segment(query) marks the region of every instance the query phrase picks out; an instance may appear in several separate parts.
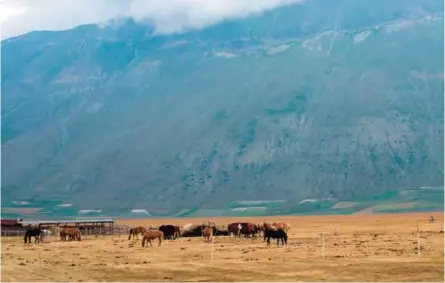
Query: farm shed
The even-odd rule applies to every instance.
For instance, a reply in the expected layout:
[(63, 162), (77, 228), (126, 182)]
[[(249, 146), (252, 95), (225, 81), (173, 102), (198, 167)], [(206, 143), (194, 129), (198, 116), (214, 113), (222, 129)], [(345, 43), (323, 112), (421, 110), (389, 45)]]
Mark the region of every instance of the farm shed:
[(1, 219), (1, 228), (4, 229), (2, 228), (18, 227), (22, 227), (22, 223), (15, 219)]

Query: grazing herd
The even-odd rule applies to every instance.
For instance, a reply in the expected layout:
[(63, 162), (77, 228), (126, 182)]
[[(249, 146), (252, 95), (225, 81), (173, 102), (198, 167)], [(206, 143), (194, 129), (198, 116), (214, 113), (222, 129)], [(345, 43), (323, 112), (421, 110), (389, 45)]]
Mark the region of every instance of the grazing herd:
[(155, 229), (151, 227), (147, 229), (141, 226), (132, 228), (130, 229), (128, 239), (138, 239), (138, 235), (141, 234), (143, 238), (142, 243), (142, 247), (144, 247), (146, 240), (151, 245), (151, 240), (158, 238), (160, 247), (162, 237), (164, 240), (171, 239), (175, 239), (181, 237), (203, 237), (206, 242), (211, 242), (214, 236), (254, 237), (263, 235), (265, 241), (267, 241), (267, 245), (270, 245), (270, 239), (277, 239), (277, 244), (278, 246), (281, 240), (282, 245), (287, 244), (288, 237), (287, 234), (291, 227), (288, 223), (283, 223), (275, 222), (270, 224), (265, 222), (261, 224), (242, 222), (231, 223), (227, 225), (227, 229), (223, 229), (217, 228), (214, 222), (210, 222), (199, 225), (191, 224), (187, 224), (182, 227), (182, 230), (179, 226), (171, 225), (162, 225)]
[[(258, 224), (245, 222), (237, 222), (228, 224), (226, 229), (222, 228), (218, 228), (214, 222), (208, 222), (200, 225), (192, 224), (187, 224), (182, 227), (171, 225), (162, 225), (155, 229), (151, 227), (146, 228), (142, 226), (134, 227), (129, 230), (128, 240), (139, 240), (139, 234), (142, 238), (142, 248), (146, 245), (147, 241), (152, 247), (152, 240), (158, 239), (160, 246), (163, 239), (166, 240), (170, 239), (173, 240), (180, 237), (203, 237), (205, 242), (212, 242), (214, 236), (249, 237), (263, 236), (265, 242), (270, 246), (270, 239), (277, 239), (277, 246), (281, 240), (282, 245), (287, 244), (288, 237), (287, 234), (291, 227), (288, 223), (281, 223), (279, 222)], [(50, 230), (42, 229), (38, 226), (33, 226), (29, 225), (24, 236), (24, 244), (30, 243), (33, 236), (35, 239), (35, 243), (48, 241), (52, 234), (59, 234), (62, 241), (70, 240), (81, 241), (81, 233), (79, 229), (67, 227), (52, 227)]]

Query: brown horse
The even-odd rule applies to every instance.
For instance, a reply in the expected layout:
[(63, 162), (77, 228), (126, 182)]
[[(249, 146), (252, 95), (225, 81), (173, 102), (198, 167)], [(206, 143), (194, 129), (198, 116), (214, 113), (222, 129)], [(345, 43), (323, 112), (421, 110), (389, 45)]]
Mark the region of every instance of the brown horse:
[(242, 228), (242, 226), (240, 222), (234, 222), (236, 223), (232, 223), (228, 224), (228, 229), (227, 227), (230, 237), (233, 234), (235, 237), (240, 236), (240, 232)]
[(147, 229), (145, 227), (139, 226), (130, 229), (129, 234), (128, 240), (130, 240), (133, 235), (133, 241), (136, 235), (136, 239), (138, 239), (138, 235), (141, 234), (143, 236), (147, 231)]
[(251, 236), (253, 237), (254, 235), (259, 233), (259, 231), (257, 225), (252, 223), (241, 223), (241, 227), (242, 226), (240, 230), (240, 234), (244, 235), (246, 237)]
[(213, 227), (207, 227), (203, 230), (202, 235), (204, 237), (205, 241), (211, 241), (213, 237)]
[(147, 240), (149, 244), (150, 242), (150, 246), (152, 246), (151, 240), (158, 238), (159, 240), (159, 247), (161, 244), (161, 238), (165, 237), (164, 236), (164, 234), (162, 231), (156, 230), (149, 230), (149, 231), (144, 233), (143, 236), (142, 243), (142, 247), (146, 246), (145, 245), (145, 243)]
[(175, 226), (175, 230), (174, 235), (175, 238), (179, 238), (181, 235), (180, 227), (179, 226)]
[(60, 231), (60, 236), (62, 241), (65, 241), (67, 236), (69, 236), (70, 239), (73, 240), (81, 241), (81, 233), (79, 229), (75, 228), (62, 228)]

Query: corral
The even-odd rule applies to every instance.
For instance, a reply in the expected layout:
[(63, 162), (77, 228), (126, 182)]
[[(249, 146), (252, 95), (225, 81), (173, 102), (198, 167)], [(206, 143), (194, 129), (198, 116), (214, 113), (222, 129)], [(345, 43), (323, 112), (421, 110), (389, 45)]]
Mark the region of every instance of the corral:
[[(38, 226), (42, 229), (48, 229), (52, 227), (73, 227), (78, 228), (82, 231), (84, 231), (88, 234), (112, 234), (114, 231), (114, 220), (111, 218), (104, 218), (100, 219), (90, 219), (58, 220), (27, 220), (19, 222), (12, 220), (2, 220), (2, 225), (1, 236), (19, 236), (24, 234), (28, 225), (33, 225)], [(13, 223), (16, 225), (11, 225)]]
[[(156, 241), (152, 246), (141, 248), (141, 240), (128, 240), (128, 235), (84, 236), (81, 242), (53, 240), (49, 243), (25, 246), (21, 237), (2, 237), (2, 281), (394, 281), (430, 281), (444, 282), (444, 250), (443, 213), (417, 213), (413, 214), (333, 216), (273, 217), (242, 219), (230, 218), (211, 218), (219, 225), (242, 220), (259, 223), (265, 221), (284, 221), (291, 224), (288, 245), (277, 247), (275, 240), (268, 248), (261, 238), (247, 238), (215, 237), (213, 243), (204, 242), (203, 238), (181, 238), (174, 240), (163, 241), (159, 248)], [(207, 219), (154, 219), (122, 220), (116, 223), (130, 225), (157, 226), (164, 224), (183, 225), (187, 223), (201, 223)], [(427, 222), (429, 215), (434, 215), (436, 223)]]

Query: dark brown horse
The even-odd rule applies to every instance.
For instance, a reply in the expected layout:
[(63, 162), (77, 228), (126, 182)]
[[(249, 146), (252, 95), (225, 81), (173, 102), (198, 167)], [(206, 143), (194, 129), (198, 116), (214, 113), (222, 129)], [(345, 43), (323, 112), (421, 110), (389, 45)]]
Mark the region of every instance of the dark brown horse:
[(62, 241), (65, 241), (67, 236), (72, 240), (82, 241), (81, 240), (81, 233), (79, 229), (75, 228), (62, 228), (60, 231), (60, 236)]
[(35, 237), (35, 243), (36, 245), (39, 241), (40, 243), (40, 236), (42, 232), (42, 230), (38, 227), (32, 226), (28, 226), (28, 228), (26, 232), (25, 231), (24, 242), (25, 244), (30, 243), (31, 243), (31, 237)]
[(233, 235), (232, 234), (236, 237), (236, 236), (240, 236), (240, 232), (242, 228), (242, 226), (240, 222), (234, 222), (236, 223), (232, 223), (228, 224), (228, 228), (227, 229), (229, 233), (229, 235)]
[(283, 229), (270, 229), (266, 228), (266, 229), (264, 232), (264, 240), (268, 239), (267, 240), (267, 245), (270, 245), (270, 238), (277, 239), (277, 246), (278, 246), (281, 239), (282, 245), (287, 244), (288, 237), (286, 233)]
[(174, 225), (169, 224), (167, 225), (163, 225), (159, 226), (158, 230), (163, 232), (164, 234), (164, 240), (169, 239), (175, 239), (180, 237), (180, 229), (179, 227)]
[(134, 239), (134, 238), (138, 239), (138, 235), (141, 234), (143, 236), (147, 231), (147, 229), (145, 227), (139, 226), (130, 229), (129, 234), (128, 240), (130, 240), (133, 235), (133, 241)]
[(256, 224), (250, 223), (241, 223), (240, 235), (241, 234), (245, 236), (245, 237), (252, 236), (252, 237), (260, 232)]
[(142, 245), (143, 248), (145, 246), (145, 242), (148, 241), (148, 244), (149, 242), (151, 247), (152, 245), (151, 240), (158, 238), (159, 240), (159, 247), (161, 244), (161, 240), (164, 236), (164, 234), (162, 231), (156, 230), (150, 230), (143, 234)]

